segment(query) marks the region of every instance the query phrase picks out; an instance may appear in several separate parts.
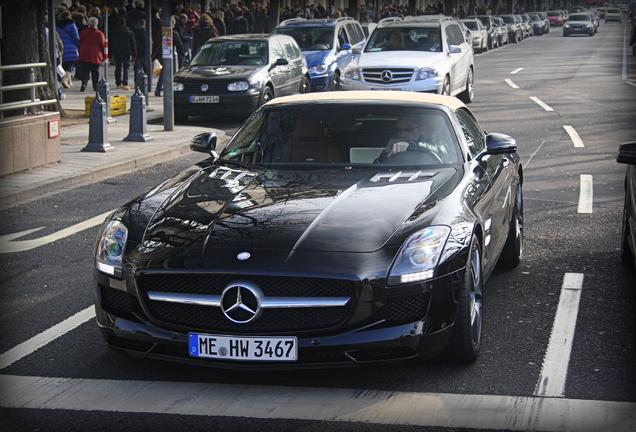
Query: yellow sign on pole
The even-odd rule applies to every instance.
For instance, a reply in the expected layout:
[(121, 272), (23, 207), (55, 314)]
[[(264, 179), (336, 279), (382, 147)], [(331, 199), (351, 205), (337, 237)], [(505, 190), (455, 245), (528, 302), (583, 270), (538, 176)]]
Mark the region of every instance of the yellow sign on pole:
[(173, 57), (172, 31), (172, 27), (162, 27), (162, 38), (161, 36), (162, 44), (162, 57), (168, 59)]

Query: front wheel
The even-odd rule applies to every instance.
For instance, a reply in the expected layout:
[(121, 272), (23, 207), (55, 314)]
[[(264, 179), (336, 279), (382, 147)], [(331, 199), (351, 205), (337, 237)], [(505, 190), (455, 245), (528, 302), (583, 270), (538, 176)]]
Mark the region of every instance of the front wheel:
[(466, 86), (464, 91), (458, 95), (459, 99), (468, 104), (472, 102), (474, 98), (474, 79), (473, 70), (469, 68), (467, 75)]
[(631, 235), (629, 224), (630, 212), (629, 214), (630, 209), (628, 199), (626, 194), (624, 202), (624, 207), (622, 221), (621, 244), (621, 257), (623, 262), (627, 265), (634, 265), (636, 268), (636, 258), (633, 252), (630, 248), (629, 239)]
[(273, 99), (273, 93), (270, 87), (266, 86), (263, 91), (262, 95), (261, 96), (260, 105), (263, 105)]
[(443, 82), (440, 94), (443, 95), (450, 96), (451, 92), (450, 85), (450, 81), (448, 76), (446, 76)]
[(336, 71), (333, 75), (330, 85), (330, 91), (339, 91), (342, 89), (341, 84), (340, 72)]
[(470, 363), (475, 361), (478, 356), (481, 347), (482, 325), (483, 318), (482, 313), (483, 291), (482, 269), (481, 248), (477, 237), (474, 233), (471, 241), (469, 258), (464, 275), (463, 283), (457, 298), (457, 310), (453, 332), (447, 348), (448, 355), (454, 360), (463, 363)]
[(523, 202), (522, 185), (518, 184), (513, 212), (509, 227), (507, 239), (500, 256), (499, 265), (505, 269), (511, 269), (515, 268), (520, 264), (523, 252)]
[(303, 77), (301, 81), (301, 85), (299, 91), (300, 94), (310, 93), (310, 81), (307, 77)]

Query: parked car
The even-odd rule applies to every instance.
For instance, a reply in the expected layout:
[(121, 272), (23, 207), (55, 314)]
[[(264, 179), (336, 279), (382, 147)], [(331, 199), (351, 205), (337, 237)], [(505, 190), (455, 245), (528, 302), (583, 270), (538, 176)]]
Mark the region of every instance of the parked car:
[(522, 260), (523, 230), (522, 166), (513, 137), (484, 131), (468, 108), (454, 97), (406, 92), (328, 92), (273, 99), (251, 116), (222, 150), (216, 147), (216, 136), (209, 133), (197, 136), (191, 147), (211, 156), (114, 211), (100, 228), (94, 251), (97, 325), (109, 345), (141, 357), (241, 369), (345, 365), (432, 356), (444, 351), (455, 361), (470, 363), (477, 359), (482, 345), (484, 287), (495, 268), (514, 269)]
[(334, 19), (313, 19), (295, 18), (284, 21), (274, 29), (273, 34), (284, 34), (294, 38), (305, 55), (309, 69), (310, 75), (311, 91), (320, 91), (339, 90), (341, 85), (341, 74), (354, 57), (352, 48), (362, 49), (366, 40), (363, 30), (358, 22), (349, 17)]
[(188, 66), (176, 73), (174, 77), (174, 113), (176, 121), (185, 122), (189, 115), (204, 115), (217, 114), (244, 115), (252, 113), (258, 107), (275, 97), (309, 92), (309, 73), (305, 59), (293, 38), (282, 35), (235, 35), (211, 39), (202, 46)]
[(620, 9), (614, 8), (610, 8), (606, 10), (605, 18), (605, 23), (607, 23), (610, 21), (622, 22), (622, 13)]
[(544, 26), (544, 34), (546, 34), (550, 32), (550, 22), (549, 20), (546, 12), (534, 12), (543, 20)]
[(620, 146), (617, 161), (628, 165), (625, 178), (625, 197), (622, 222), (621, 247), (623, 261), (636, 267), (636, 141), (625, 143)]
[(471, 34), (472, 46), (475, 51), (476, 52), (480, 53), (488, 50), (489, 46), (489, 33), (483, 25), (479, 19), (464, 19), (459, 21), (462, 23), (470, 30)]
[(545, 26), (543, 21), (539, 16), (538, 14), (528, 14), (530, 21), (531, 24), (533, 28), (533, 35), (543, 35), (545, 30)]
[(500, 17), (506, 25), (507, 27), (509, 38), (509, 42), (516, 43), (520, 42), (523, 38), (523, 31), (521, 27), (516, 19), (514, 15), (501, 15)]
[(534, 35), (534, 28), (532, 23), (528, 14), (521, 14), (520, 16), (523, 22), (523, 24), (526, 30), (526, 38)]
[(489, 15), (481, 15), (477, 16), (472, 16), (468, 18), (475, 18), (481, 21), (482, 24), (485, 28), (488, 34), (488, 49), (493, 49), (499, 47), (498, 41), (496, 35), (496, 29), (493, 25), (493, 17)]
[(586, 13), (577, 13), (569, 16), (569, 18), (563, 27), (563, 36), (565, 37), (576, 34), (582, 34), (592, 36), (596, 33), (594, 25), (590, 15)]
[(497, 33), (498, 45), (502, 46), (509, 43), (509, 39), (508, 28), (501, 18), (497, 17), (493, 17), (493, 22), (497, 29)]
[(561, 12), (559, 11), (550, 11), (546, 13), (548, 14), (547, 15), (551, 26), (562, 26), (564, 23), (564, 18)]
[(597, 8), (597, 13), (600, 19), (604, 19), (606, 14), (608, 7), (604, 7), (601, 7)]
[(347, 90), (401, 90), (438, 93), (448, 95), (457, 95), (467, 103), (473, 99), (474, 68), (473, 49), (466, 41), (458, 21), (448, 17), (407, 17), (401, 20), (381, 21), (366, 44), (358, 59), (347, 68), (343, 74), (342, 89)]

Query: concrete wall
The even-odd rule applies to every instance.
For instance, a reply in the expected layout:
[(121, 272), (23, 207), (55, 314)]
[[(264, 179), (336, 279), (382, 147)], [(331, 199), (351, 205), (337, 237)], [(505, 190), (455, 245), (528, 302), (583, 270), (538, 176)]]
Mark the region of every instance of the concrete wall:
[[(38, 166), (61, 161), (61, 152), (59, 131), (61, 130), (60, 123), (60, 116), (58, 112), (48, 112), (36, 115), (15, 116), (0, 120), (0, 176), (30, 169)], [(54, 138), (49, 138), (49, 125), (50, 121), (57, 121), (58, 127), (58, 136)]]

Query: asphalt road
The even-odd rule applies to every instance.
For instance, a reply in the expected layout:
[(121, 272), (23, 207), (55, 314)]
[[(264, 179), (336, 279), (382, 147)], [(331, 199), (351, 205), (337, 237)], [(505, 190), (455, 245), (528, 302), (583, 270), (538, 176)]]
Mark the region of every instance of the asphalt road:
[[(569, 400), (636, 402), (636, 273), (620, 263), (619, 241), (625, 167), (615, 163), (618, 144), (636, 137), (636, 88), (623, 80), (624, 25), (603, 23), (597, 36), (563, 38), (559, 31), (476, 56), (475, 102), (470, 106), (486, 131), (514, 135), (524, 164), (525, 247), (522, 265), (512, 272), (496, 272), (486, 286), (484, 334), (481, 356), (472, 366), (459, 366), (439, 360), (380, 367), (294, 372), (232, 372), (129, 358), (106, 347), (92, 319), (1, 370), (0, 378), (5, 375), (83, 379), (224, 384), (231, 386), (272, 386), (269, 393), (255, 391), (252, 408), (292, 389), (351, 389), (395, 395), (403, 392), (463, 395), (494, 395), (528, 397), (535, 395), (552, 332), (565, 272), (584, 275), (570, 359), (561, 359), (567, 374), (564, 397)], [(0, 255), (0, 355), (93, 304), (92, 258), (91, 251), (97, 228), (91, 228), (32, 250)], [(459, 429), (451, 422), (434, 424), (390, 422), (363, 416), (361, 421), (330, 418), (328, 422), (284, 412), (258, 419), (246, 408), (240, 416), (210, 410), (210, 415), (168, 415), (142, 405), (129, 413), (125, 408), (103, 411), (101, 400), (95, 400), (93, 411), (77, 411), (72, 403), (59, 409), (0, 409), (2, 430), (180, 430), (416, 430)], [(39, 227), (45, 228), (18, 240), (38, 238), (83, 221), (122, 204), (203, 157), (199, 154), (192, 154), (161, 165), (66, 192), (0, 212), (0, 236)], [(578, 213), (581, 174), (593, 176), (592, 213)], [(191, 120), (231, 132), (239, 125), (235, 120)], [(585, 146), (576, 148), (562, 126), (573, 126)], [(628, 58), (627, 79), (636, 68), (635, 58)], [(535, 97), (554, 110), (546, 111), (530, 97)], [(505, 80), (512, 80), (520, 89), (513, 89)], [(484, 428), (476, 414), (475, 427)]]

